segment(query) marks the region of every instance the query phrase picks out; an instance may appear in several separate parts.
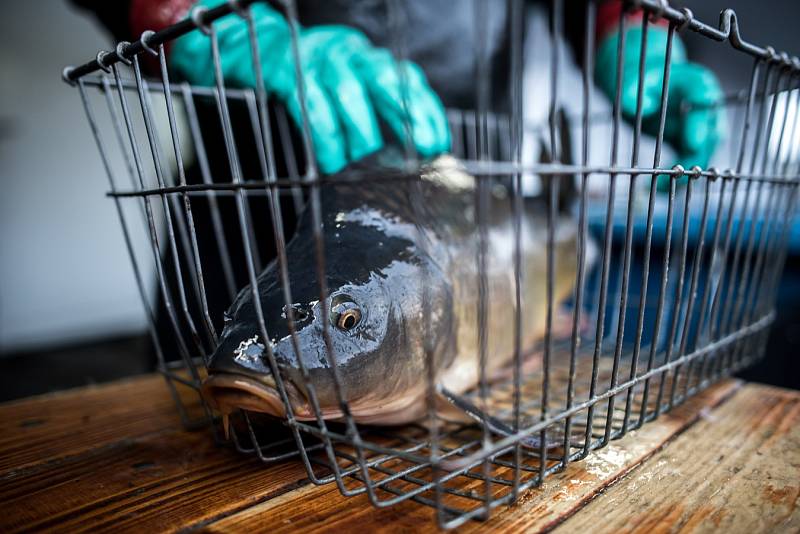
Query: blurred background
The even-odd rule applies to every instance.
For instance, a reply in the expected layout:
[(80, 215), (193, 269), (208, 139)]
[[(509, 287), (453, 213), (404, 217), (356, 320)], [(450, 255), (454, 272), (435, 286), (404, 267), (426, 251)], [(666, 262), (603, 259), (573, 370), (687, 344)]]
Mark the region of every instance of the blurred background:
[[(64, 1), (5, 0), (6, 15), (0, 19), (0, 188), (0, 401), (152, 371), (155, 363), (145, 329), (145, 318), (113, 203), (105, 197), (108, 183), (76, 92), (60, 80), (62, 67), (91, 59), (99, 49), (110, 49), (110, 38), (93, 19)], [(743, 374), (746, 378), (789, 387), (800, 388), (800, 316), (795, 298), (800, 294), (800, 251), (794, 242), (779, 296), (777, 324), (773, 328), (765, 362)], [(800, 20), (800, 4), (794, 0), (705, 0), (685, 3), (703, 22), (716, 23), (720, 9), (731, 7), (737, 11), (745, 39), (800, 54), (796, 29), (785, 21)], [(688, 34), (687, 41), (693, 60), (711, 66), (725, 84), (735, 80), (738, 90), (749, 73), (749, 61), (732, 64), (720, 48)]]

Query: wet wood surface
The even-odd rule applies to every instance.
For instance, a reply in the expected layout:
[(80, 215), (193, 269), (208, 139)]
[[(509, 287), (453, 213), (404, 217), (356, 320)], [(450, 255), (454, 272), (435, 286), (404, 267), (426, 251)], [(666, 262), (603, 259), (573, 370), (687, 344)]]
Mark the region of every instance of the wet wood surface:
[[(410, 502), (379, 510), (372, 508), (366, 496), (342, 497), (335, 485), (311, 485), (299, 460), (290, 460), (269, 466), (214, 444), (208, 431), (183, 431), (162, 378), (149, 376), (0, 405), (0, 532), (31, 530), (92, 531), (104, 530), (145, 532), (196, 529), (220, 532), (276, 532), (353, 530), (415, 532), (436, 530), (433, 509)], [(469, 522), (458, 530), (593, 531), (800, 531), (800, 393), (726, 380), (589, 457), (546, 479), (545, 485), (525, 493), (514, 506), (498, 508), (488, 522)]]

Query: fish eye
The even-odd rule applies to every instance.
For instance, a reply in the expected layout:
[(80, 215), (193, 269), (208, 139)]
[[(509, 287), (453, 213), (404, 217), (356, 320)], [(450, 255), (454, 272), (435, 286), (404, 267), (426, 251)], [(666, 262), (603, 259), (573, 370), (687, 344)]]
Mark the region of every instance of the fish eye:
[(345, 331), (349, 331), (356, 327), (360, 322), (362, 317), (361, 311), (357, 304), (348, 296), (344, 295), (339, 295), (333, 299), (331, 310), (331, 322), (339, 329)]

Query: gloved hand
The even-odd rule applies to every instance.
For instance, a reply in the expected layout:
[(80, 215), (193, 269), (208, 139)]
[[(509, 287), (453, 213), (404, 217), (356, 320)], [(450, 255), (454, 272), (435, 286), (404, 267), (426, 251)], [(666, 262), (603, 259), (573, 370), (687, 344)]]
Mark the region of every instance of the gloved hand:
[[(678, 163), (687, 169), (697, 165), (706, 168), (724, 129), (724, 117), (720, 105), (723, 94), (716, 76), (706, 67), (688, 61), (684, 45), (676, 34), (673, 41), (664, 138), (678, 153)], [(667, 28), (652, 24), (648, 27), (642, 99), (643, 131), (655, 136), (658, 130), (667, 38)], [(638, 78), (642, 31), (640, 23), (627, 24), (623, 52), (621, 110), (626, 119), (632, 120), (635, 116), (637, 100)], [(610, 29), (598, 44), (595, 65), (595, 81), (612, 100), (615, 96), (619, 27)]]
[[(379, 149), (383, 143), (377, 120), (379, 115), (400, 139), (405, 139), (404, 97), (408, 103), (412, 139), (417, 152), (424, 157), (432, 156), (450, 149), (450, 134), (443, 105), (428, 84), (421, 69), (412, 62), (396, 62), (388, 50), (373, 47), (364, 34), (348, 26), (298, 27), (299, 49), (305, 86), (306, 106), (313, 147), (321, 170), (327, 173), (336, 172), (347, 164)], [(282, 15), (264, 3), (254, 3), (250, 9), (255, 24), (266, 90), (283, 101), (296, 124), (302, 128), (302, 110), (296, 85), (290, 26)], [(229, 15), (214, 22), (218, 37), (224, 82), (233, 86), (254, 87), (255, 83), (247, 24), (239, 16)], [(214, 75), (210, 39), (198, 30), (175, 40), (169, 55), (169, 66), (180, 77), (196, 85), (214, 85)], [(202, 0), (197, 3), (211, 8), (224, 0)], [(404, 91), (399, 69), (404, 69), (408, 90)]]

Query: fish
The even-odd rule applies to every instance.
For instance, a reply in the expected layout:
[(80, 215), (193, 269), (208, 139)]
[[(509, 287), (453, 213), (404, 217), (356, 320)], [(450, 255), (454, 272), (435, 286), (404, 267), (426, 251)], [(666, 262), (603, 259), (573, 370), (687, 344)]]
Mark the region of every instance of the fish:
[[(453, 419), (461, 403), (452, 400), (474, 388), (480, 379), (479, 295), (477, 181), (454, 156), (443, 155), (413, 171), (370, 161), (358, 163), (357, 172), (381, 177), (371, 181), (327, 180), (318, 186), (327, 300), (320, 302), (313, 214), (307, 207), (285, 252), (291, 310), (287, 308), (280, 264), (273, 260), (256, 279), (257, 302), (249, 285), (242, 289), (226, 313), (219, 344), (207, 361), (208, 376), (201, 385), (204, 397), (225, 416), (241, 409), (287, 418), (287, 406), (295, 420), (343, 420), (342, 397), (354, 422), (370, 425), (400, 425), (420, 420), (427, 414), (427, 355), (436, 387), (436, 410)], [(509, 180), (496, 179), (486, 193), (486, 376), (493, 378), (509, 367), (514, 357), (515, 278), (514, 273), (514, 228)], [(546, 202), (525, 198), (520, 221), (521, 254), (522, 348), (531, 347), (545, 335), (547, 301), (547, 234)], [(560, 211), (554, 224), (554, 307), (572, 295), (577, 269), (577, 225), (572, 215)], [(269, 362), (271, 351), (287, 396), (281, 396)], [(333, 374), (334, 363), (342, 388), (337, 389)], [(257, 303), (260, 307), (267, 338), (263, 336)]]

